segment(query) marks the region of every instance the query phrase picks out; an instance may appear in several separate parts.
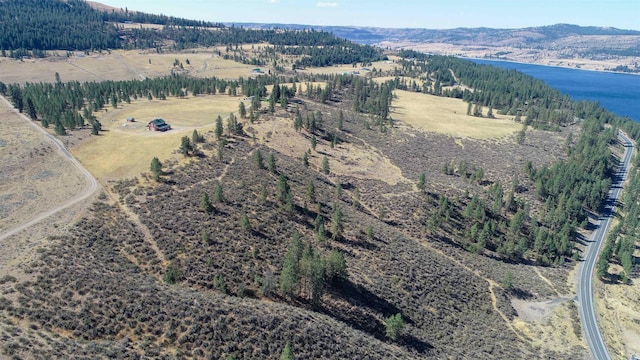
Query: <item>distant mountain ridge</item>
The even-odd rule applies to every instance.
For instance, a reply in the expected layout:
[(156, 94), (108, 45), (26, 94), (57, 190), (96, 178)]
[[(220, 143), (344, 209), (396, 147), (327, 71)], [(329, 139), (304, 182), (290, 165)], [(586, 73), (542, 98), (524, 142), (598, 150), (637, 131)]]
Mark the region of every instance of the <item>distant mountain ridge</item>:
[(622, 35), (640, 36), (640, 31), (620, 29), (611, 27), (580, 26), (569, 24), (558, 24), (545, 26), (514, 29), (504, 29), (480, 27), (474, 28), (435, 29), (419, 28), (391, 28), (347, 26), (323, 26), (291, 24), (257, 23), (227, 23), (227, 25), (240, 26), (261, 29), (271, 29), (276, 28), (302, 30), (315, 29), (334, 33), (335, 35), (352, 41), (369, 44), (385, 41), (393, 41), (444, 42), (457, 43), (477, 40), (480, 35), (488, 41), (513, 37), (524, 37), (533, 42), (544, 40), (553, 40), (569, 36), (582, 36), (587, 35), (598, 36), (605, 35), (609, 36)]
[(347, 26), (317, 26), (290, 24), (274, 24), (236, 23), (231, 25), (260, 29), (270, 29), (275, 28), (305, 30), (311, 29), (325, 31), (354, 42), (393, 49), (411, 49), (425, 53), (506, 60), (555, 66), (634, 73), (640, 73), (640, 31), (620, 29), (609, 27), (583, 26), (563, 24), (515, 29), (476, 28), (432, 29), (419, 29), (413, 28), (401, 29)]

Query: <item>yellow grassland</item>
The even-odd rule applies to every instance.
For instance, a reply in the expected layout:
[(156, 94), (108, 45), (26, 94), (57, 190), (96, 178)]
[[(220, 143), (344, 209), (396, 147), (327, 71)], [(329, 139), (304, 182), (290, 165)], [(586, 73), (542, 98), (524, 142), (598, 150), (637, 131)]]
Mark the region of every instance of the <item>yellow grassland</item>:
[[(139, 100), (102, 113), (99, 117), (105, 131), (100, 136), (92, 137), (72, 149), (73, 154), (102, 182), (136, 176), (149, 170), (150, 161), (154, 156), (163, 161), (173, 157), (180, 144), (180, 138), (186, 135), (190, 137), (195, 128), (202, 133), (213, 129), (216, 117), (220, 115), (224, 120), (232, 112), (236, 112), (242, 98), (223, 95), (214, 96), (201, 96), (182, 99), (172, 98), (165, 100)], [(165, 132), (146, 131), (146, 124), (155, 118), (162, 118), (172, 126), (172, 130)], [(133, 117), (137, 120), (133, 123), (125, 122), (128, 117)]]
[[(467, 104), (459, 99), (440, 97), (420, 93), (398, 90), (394, 93), (397, 98), (393, 100), (391, 117), (395, 120), (399, 120), (420, 130), (440, 133), (456, 137), (482, 139), (506, 137), (521, 129), (522, 125), (513, 121), (513, 117), (509, 116), (497, 115), (494, 110), (495, 119), (466, 116)], [(483, 112), (485, 116), (489, 109), (484, 108)]]

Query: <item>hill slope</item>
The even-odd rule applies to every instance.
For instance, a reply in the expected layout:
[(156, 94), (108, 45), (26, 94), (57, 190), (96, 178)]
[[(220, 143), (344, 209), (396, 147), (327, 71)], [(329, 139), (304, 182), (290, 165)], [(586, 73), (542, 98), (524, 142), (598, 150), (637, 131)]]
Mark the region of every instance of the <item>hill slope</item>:
[[(617, 127), (640, 137), (640, 127), (587, 102), (576, 102), (530, 77), (453, 58), (403, 51), (388, 60), (352, 69), (352, 65), (328, 67), (325, 75), (289, 66), (339, 63), (380, 57), (379, 49), (364, 47), (349, 53), (349, 42), (324, 33), (247, 30), (219, 30), (240, 43), (270, 40), (270, 45), (198, 50), (242, 62), (261, 50), (271, 72), (233, 79), (189, 77), (177, 53), (169, 76), (125, 81), (0, 84), (0, 91), (17, 107), (68, 142), (101, 143), (103, 153), (94, 162), (128, 162), (152, 139), (170, 149), (156, 162), (149, 153), (150, 173), (135, 171), (135, 178), (104, 182), (104, 194), (67, 231), (34, 250), (32, 259), (0, 277), (0, 335), (3, 356), (45, 358), (94, 357), (169, 358), (278, 358), (289, 345), (296, 358), (414, 359), (431, 358), (574, 358), (586, 355), (568, 274), (582, 252), (582, 241), (609, 188), (617, 146), (614, 141)], [(145, 117), (132, 122), (123, 120), (143, 107), (150, 118), (163, 117), (176, 126), (168, 133), (144, 131)], [(197, 116), (182, 111), (218, 101), (223, 97), (239, 109), (223, 119), (210, 111)], [(221, 40), (194, 28), (188, 46)], [(450, 134), (461, 125), (467, 132)], [(534, 315), (541, 307), (550, 314)], [(126, 156), (112, 160), (115, 151)], [(117, 142), (125, 133), (131, 140)]]

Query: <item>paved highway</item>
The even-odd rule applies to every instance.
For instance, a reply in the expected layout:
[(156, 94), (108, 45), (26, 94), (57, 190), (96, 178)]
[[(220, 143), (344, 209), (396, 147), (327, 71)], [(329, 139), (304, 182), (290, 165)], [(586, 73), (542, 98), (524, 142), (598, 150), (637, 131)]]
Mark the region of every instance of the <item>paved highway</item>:
[(631, 158), (634, 148), (633, 142), (624, 133), (619, 133), (618, 137), (620, 142), (625, 146), (625, 152), (617, 173), (612, 183), (612, 187), (609, 192), (605, 207), (602, 211), (597, 229), (593, 233), (592, 241), (588, 247), (585, 258), (580, 270), (578, 282), (578, 295), (577, 297), (582, 327), (588, 344), (594, 359), (599, 360), (611, 360), (597, 323), (597, 319), (593, 301), (593, 286), (594, 270), (600, 250), (604, 244), (608, 228), (615, 210), (615, 206), (620, 194), (624, 180), (626, 179)]
[(6, 98), (0, 96), (0, 101), (4, 102), (8, 107), (38, 131), (52, 143), (60, 154), (65, 157), (70, 162), (72, 166), (79, 170), (85, 177), (87, 181), (87, 185), (84, 190), (74, 197), (60, 204), (55, 207), (37, 215), (37, 216), (22, 224), (16, 226), (0, 234), (0, 242), (13, 235), (20, 232), (52, 215), (88, 198), (98, 187), (98, 182), (66, 148), (60, 140), (47, 132), (40, 126), (36, 123), (17, 111), (9, 102)]

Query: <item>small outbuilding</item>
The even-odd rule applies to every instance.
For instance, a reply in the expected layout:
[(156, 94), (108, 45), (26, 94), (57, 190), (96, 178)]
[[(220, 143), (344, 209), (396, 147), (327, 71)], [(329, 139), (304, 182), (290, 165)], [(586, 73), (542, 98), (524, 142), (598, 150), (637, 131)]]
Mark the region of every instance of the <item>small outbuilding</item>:
[(171, 129), (171, 126), (168, 124), (162, 119), (158, 118), (153, 120), (147, 124), (147, 130), (152, 131), (166, 131)]

